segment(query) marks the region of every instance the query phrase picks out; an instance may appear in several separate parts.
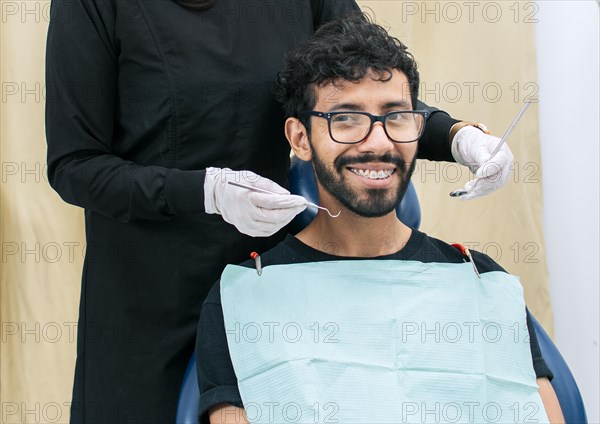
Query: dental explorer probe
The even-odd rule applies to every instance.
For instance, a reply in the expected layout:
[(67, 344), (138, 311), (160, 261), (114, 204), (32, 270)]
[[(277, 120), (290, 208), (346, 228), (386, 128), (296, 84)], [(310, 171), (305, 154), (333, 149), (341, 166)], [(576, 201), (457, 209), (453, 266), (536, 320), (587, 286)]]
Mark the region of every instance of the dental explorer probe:
[[(263, 189), (240, 183), (232, 181), (228, 181), (228, 184), (238, 187), (246, 189), (252, 191), (267, 194), (273, 194), (282, 195), (281, 193), (277, 193)], [(336, 218), (341, 214), (341, 211), (334, 215), (327, 208), (319, 206), (314, 203), (307, 201), (307, 206), (317, 208), (324, 211), (328, 213), (329, 217)]]

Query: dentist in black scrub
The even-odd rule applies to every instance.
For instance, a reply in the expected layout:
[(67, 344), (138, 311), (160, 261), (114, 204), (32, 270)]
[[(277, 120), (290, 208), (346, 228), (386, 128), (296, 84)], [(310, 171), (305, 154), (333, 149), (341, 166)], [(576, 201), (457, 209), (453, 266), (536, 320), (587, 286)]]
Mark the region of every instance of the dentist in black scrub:
[[(46, 103), (46, 125), (49, 183), (66, 202), (84, 208), (87, 248), (82, 280), (75, 375), (71, 413), (73, 423), (173, 423), (180, 384), (194, 345), (200, 307), (211, 285), (217, 280), (226, 264), (244, 261), (252, 251), (265, 251), (285, 237), (284, 225), (305, 208), (304, 198), (255, 193), (226, 184), (231, 180), (286, 193), (290, 150), (283, 133), (283, 115), (271, 92), (285, 53), (310, 36), (320, 24), (360, 8), (351, 0), (52, 0), (46, 59), (46, 85), (52, 92)], [(419, 104), (432, 112), (418, 150), (421, 158), (464, 163), (474, 170), (485, 164), (495, 140), (472, 124), (455, 120), (442, 111)], [(498, 172), (469, 192), (473, 196), (494, 190), (507, 179), (512, 157), (507, 147), (494, 158)]]

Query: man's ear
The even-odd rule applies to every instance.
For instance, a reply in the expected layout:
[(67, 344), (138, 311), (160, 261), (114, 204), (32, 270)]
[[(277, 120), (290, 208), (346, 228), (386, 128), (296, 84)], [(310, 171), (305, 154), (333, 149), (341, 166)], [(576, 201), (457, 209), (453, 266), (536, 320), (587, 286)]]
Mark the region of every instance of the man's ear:
[(310, 161), (312, 158), (311, 150), (306, 129), (299, 119), (290, 116), (285, 123), (285, 135), (295, 155), (300, 159), (304, 161)]

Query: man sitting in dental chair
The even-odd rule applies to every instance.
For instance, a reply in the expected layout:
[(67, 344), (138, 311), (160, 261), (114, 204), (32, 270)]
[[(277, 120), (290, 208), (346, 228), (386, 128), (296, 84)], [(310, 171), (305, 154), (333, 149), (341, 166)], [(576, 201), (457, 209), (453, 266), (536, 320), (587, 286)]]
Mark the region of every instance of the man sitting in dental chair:
[(278, 94), (287, 115), (285, 134), (296, 156), (312, 163), (318, 184), (319, 204), (335, 214), (341, 212), (337, 219), (320, 210), (314, 221), (296, 236), (289, 236), (273, 249), (240, 266), (228, 266), (208, 296), (201, 313), (197, 344), (201, 422), (338, 423), (477, 422), (564, 422), (550, 379), (552, 375), (541, 355), (517, 277), (508, 274), (488, 256), (448, 244), (402, 224), (394, 210), (403, 197), (415, 166), (417, 143), (427, 121), (426, 112), (414, 110), (420, 80), (413, 57), (398, 40), (360, 14), (325, 25), (288, 57), (279, 78)]

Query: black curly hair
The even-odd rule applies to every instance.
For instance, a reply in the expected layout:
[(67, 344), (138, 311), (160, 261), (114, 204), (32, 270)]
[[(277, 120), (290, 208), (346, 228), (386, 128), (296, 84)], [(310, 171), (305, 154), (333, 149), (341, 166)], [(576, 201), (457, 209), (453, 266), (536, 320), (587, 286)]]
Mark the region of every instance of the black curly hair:
[(306, 110), (311, 110), (316, 103), (315, 87), (342, 80), (356, 82), (362, 79), (372, 70), (379, 81), (387, 81), (392, 77), (391, 70), (395, 69), (404, 73), (409, 81), (412, 104), (416, 106), (419, 84), (419, 76), (416, 63), (404, 44), (394, 37), (390, 36), (384, 28), (376, 24), (364, 13), (354, 13), (330, 22), (320, 27), (310, 39), (296, 47), (291, 53), (286, 56), (283, 70), (278, 75), (275, 96), (283, 106), (286, 117), (297, 117), (310, 130), (308, 118), (299, 112)]

